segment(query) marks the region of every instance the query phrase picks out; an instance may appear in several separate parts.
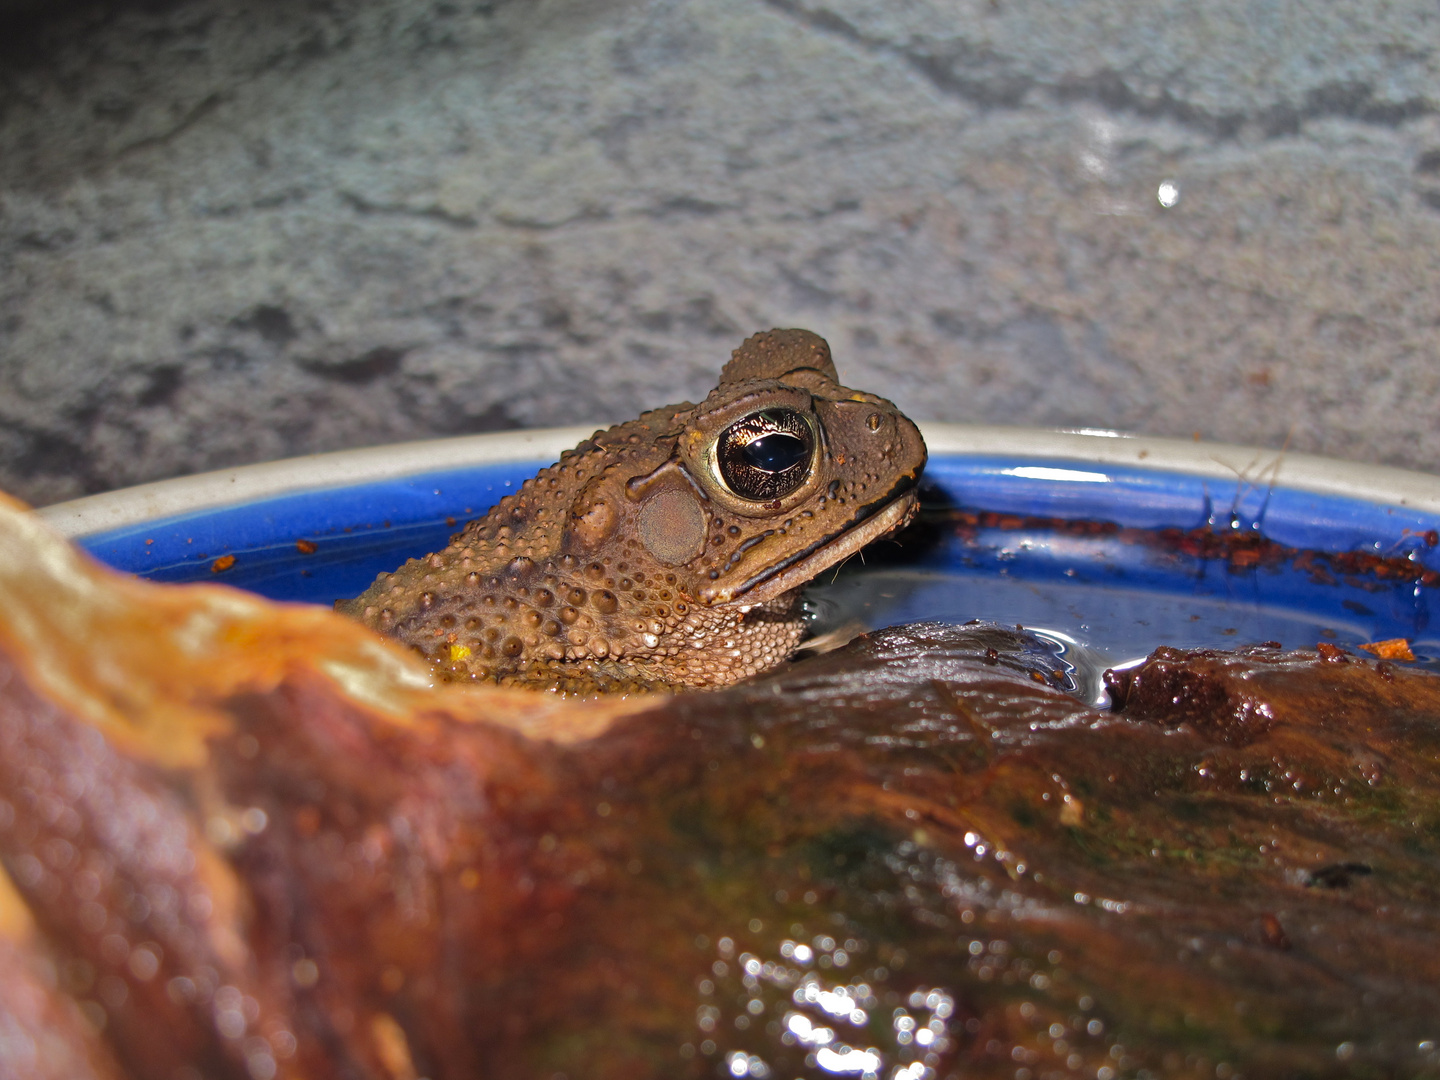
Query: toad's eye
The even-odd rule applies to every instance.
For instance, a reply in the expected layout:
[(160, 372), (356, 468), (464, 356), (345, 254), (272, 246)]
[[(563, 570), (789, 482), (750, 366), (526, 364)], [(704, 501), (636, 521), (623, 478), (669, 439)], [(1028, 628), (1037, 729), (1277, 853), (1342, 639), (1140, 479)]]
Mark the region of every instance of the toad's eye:
[(724, 483), (738, 497), (753, 501), (769, 501), (789, 495), (803, 485), (810, 475), (814, 448), (814, 436), (811, 426), (801, 414), (791, 409), (774, 408), (760, 411), (738, 421), (723, 432), (716, 445), (717, 464)]

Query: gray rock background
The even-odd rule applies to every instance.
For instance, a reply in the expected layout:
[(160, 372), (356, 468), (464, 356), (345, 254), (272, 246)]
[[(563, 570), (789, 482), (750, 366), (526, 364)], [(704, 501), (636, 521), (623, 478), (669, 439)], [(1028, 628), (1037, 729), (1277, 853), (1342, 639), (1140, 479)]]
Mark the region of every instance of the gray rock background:
[[(1374, 0), (1074, 0), (496, 0), (215, 0), (53, 9), (7, 0), (0, 20), (0, 486), (38, 504), (169, 475), (313, 451), (505, 427), (608, 421), (707, 391), (730, 349), (754, 329), (800, 324), (829, 336), (847, 382), (890, 395), (916, 418), (1109, 427), (1282, 446), (1440, 471), (1440, 7)], [(1167, 179), (1181, 192), (1169, 210), (1156, 197)]]

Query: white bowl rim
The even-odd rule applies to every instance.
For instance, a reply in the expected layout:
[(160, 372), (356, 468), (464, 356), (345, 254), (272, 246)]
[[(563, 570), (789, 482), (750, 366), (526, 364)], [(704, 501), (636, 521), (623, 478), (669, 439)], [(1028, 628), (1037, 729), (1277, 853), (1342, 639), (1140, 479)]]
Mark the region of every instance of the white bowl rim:
[[(173, 478), (89, 496), (38, 509), (41, 518), (64, 536), (77, 538), (162, 519), (311, 490), (361, 485), (415, 474), (516, 461), (553, 460), (596, 432), (590, 425), (480, 434), (315, 454)], [(920, 423), (931, 456), (960, 455), (1018, 459), (1052, 459), (1184, 474), (1261, 486), (1270, 485), (1409, 508), (1421, 512), (1440, 513), (1440, 477), (1414, 471), (1280, 450), (1142, 435), (1099, 429), (1058, 430), (1018, 426)]]

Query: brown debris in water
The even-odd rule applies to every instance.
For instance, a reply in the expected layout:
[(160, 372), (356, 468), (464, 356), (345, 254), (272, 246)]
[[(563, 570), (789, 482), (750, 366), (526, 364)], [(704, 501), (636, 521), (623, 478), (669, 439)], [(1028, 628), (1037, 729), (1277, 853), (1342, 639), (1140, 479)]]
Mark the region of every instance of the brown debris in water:
[(0, 508), (0, 857), (14, 891), (0, 893), (0, 1075), (73, 1078), (588, 1077), (832, 1076), (870, 1064), (880, 1076), (1044, 1077), (1420, 1075), (1440, 1069), (1432, 1041), (1440, 1008), (1440, 679), (1357, 656), (1337, 665), (1310, 651), (1164, 651), (1110, 680), (1121, 707), (1100, 713), (1062, 692), (1064, 670), (1038, 641), (998, 627), (920, 625), (872, 634), (762, 680), (717, 693), (586, 703), (500, 689), (431, 689), (418, 662), (326, 610), (267, 603), (215, 585), (161, 588), (100, 570), (9, 507)]
[[(1214, 527), (1145, 529), (1122, 527), (1115, 522), (1034, 515), (1001, 514), (994, 511), (943, 510), (922, 513), (922, 521), (947, 527), (962, 539), (973, 540), (981, 529), (1041, 531), (1076, 537), (1115, 537), (1118, 541), (1203, 560), (1224, 562), (1233, 573), (1256, 569), (1277, 569), (1288, 564), (1308, 573), (1315, 584), (1333, 584), (1343, 579), (1355, 584), (1412, 581), (1430, 588), (1440, 585), (1440, 570), (1429, 569), (1409, 555), (1382, 555), (1371, 552), (1323, 552), (1289, 547), (1272, 540), (1256, 529)], [(1438, 544), (1434, 530), (1415, 536), (1416, 543), (1432, 549)]]

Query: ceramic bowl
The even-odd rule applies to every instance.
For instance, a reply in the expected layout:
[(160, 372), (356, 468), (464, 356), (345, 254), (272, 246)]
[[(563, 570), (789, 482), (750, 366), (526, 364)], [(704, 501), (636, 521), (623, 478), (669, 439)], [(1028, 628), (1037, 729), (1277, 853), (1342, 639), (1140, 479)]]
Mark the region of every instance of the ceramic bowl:
[[(960, 512), (935, 518), (923, 540), (869, 549), (864, 572), (856, 561), (812, 591), (820, 626), (850, 620), (873, 626), (924, 618), (987, 619), (1041, 629), (1097, 663), (1123, 664), (1160, 644), (1225, 646), (1273, 639), (1291, 648), (1327, 639), (1347, 645), (1405, 636), (1423, 662), (1440, 659), (1429, 610), (1440, 568), (1440, 477), (1271, 450), (1089, 431), (927, 424), (926, 501)], [(106, 564), (159, 582), (221, 581), (280, 600), (325, 603), (359, 593), (382, 571), (444, 545), (448, 536), (593, 430), (587, 427), (483, 435), (317, 455), (158, 482), (47, 507), (40, 514)], [(1245, 555), (1224, 544), (1252, 531), (1265, 539)], [(1054, 519), (1093, 524), (1056, 528)]]

